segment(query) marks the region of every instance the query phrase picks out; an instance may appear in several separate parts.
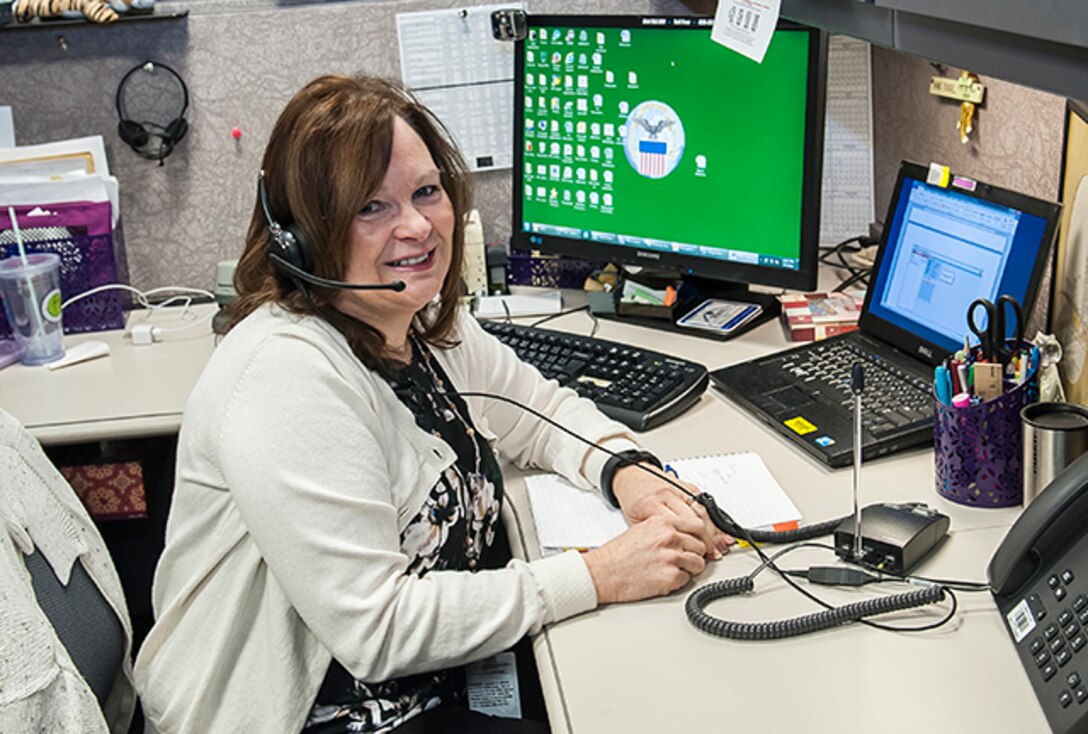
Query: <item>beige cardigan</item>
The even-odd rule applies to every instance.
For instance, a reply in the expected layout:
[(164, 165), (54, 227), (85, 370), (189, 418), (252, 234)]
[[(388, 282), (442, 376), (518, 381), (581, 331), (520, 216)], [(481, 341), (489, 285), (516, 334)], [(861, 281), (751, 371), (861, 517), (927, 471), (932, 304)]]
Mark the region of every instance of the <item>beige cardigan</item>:
[[(127, 732), (135, 704), (131, 661), (131, 626), (120, 582), (102, 538), (79, 499), (42, 451), (35, 438), (10, 415), (0, 409), (0, 612), (0, 732)], [(67, 586), (74, 564), (79, 561), (120, 620), (126, 640), (122, 668), (102, 709), (36, 600), (31, 579), (23, 558), (36, 550), (41, 553), (61, 583)]]
[[(488, 657), (547, 624), (596, 607), (596, 591), (580, 554), (570, 553), (475, 574), (437, 571), (420, 578), (404, 574), (409, 559), (400, 550), (399, 536), (454, 455), (448, 445), (422, 430), (384, 380), (359, 365), (342, 336), (321, 319), (294, 316), (269, 306), (247, 317), (221, 342), (188, 401), (181, 430), (175, 495), (154, 589), (156, 624), (141, 649), (136, 666), (137, 684), (151, 731), (186, 732), (299, 731), (333, 656), (358, 680), (379, 681)], [(617, 451), (636, 446), (626, 428), (602, 416), (591, 403), (539, 375), (464, 314), (458, 323), (459, 346), (434, 353), (459, 391), (487, 391), (515, 398)], [(504, 402), (466, 398), (475, 424), (510, 461), (557, 471), (588, 490), (596, 484), (606, 457)]]

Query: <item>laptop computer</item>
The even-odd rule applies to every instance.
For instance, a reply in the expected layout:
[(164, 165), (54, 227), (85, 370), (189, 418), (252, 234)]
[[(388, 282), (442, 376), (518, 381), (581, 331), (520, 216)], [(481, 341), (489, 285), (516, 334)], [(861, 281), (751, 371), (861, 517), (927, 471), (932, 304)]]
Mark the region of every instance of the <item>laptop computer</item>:
[(933, 367), (965, 344), (967, 306), (976, 298), (1009, 294), (1022, 304), (1025, 319), (1030, 313), (1057, 225), (1060, 205), (957, 176), (948, 176), (947, 185), (928, 182), (931, 169), (906, 161), (900, 167), (857, 330), (710, 372), (711, 385), (802, 449), (833, 468), (853, 462), (853, 405), (849, 382), (853, 363), (864, 364), (862, 458), (871, 458), (932, 442), (933, 404)]

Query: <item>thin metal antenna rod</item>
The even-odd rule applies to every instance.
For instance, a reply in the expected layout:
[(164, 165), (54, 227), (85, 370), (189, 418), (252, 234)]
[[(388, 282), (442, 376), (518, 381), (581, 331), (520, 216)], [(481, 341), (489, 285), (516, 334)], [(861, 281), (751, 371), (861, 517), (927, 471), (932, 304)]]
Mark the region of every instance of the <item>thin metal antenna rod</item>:
[(853, 365), (851, 377), (851, 388), (853, 395), (853, 495), (854, 523), (853, 557), (859, 563), (862, 559), (861, 511), (859, 502), (860, 488), (860, 477), (862, 458), (862, 401), (861, 397), (864, 387), (864, 368), (860, 362)]

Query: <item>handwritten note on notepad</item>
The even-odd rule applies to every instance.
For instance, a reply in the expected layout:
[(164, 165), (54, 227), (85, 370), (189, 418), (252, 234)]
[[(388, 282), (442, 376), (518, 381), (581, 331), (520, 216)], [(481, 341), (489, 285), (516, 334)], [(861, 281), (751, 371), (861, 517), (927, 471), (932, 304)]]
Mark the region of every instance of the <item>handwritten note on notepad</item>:
[[(676, 460), (668, 463), (681, 478), (712, 494), (719, 505), (744, 527), (754, 528), (796, 523), (801, 514), (756, 453), (745, 452)], [(609, 505), (598, 494), (575, 488), (556, 474), (544, 474), (525, 477), (540, 545), (544, 549), (597, 547), (623, 532), (627, 525), (622, 513)]]

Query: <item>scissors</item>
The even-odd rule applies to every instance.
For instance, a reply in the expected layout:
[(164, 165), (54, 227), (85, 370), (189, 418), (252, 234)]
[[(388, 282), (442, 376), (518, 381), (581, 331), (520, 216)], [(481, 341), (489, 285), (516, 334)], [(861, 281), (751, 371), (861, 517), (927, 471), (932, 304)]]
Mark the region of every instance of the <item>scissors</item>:
[[(982, 358), (1006, 366), (1018, 349), (1023, 340), (1023, 319), (1021, 307), (1016, 299), (1007, 295), (1001, 295), (995, 303), (983, 298), (975, 299), (968, 308), (967, 320), (970, 330), (979, 338), (982, 351)], [(1007, 343), (1006, 338), (1009, 333), (1010, 322), (1008, 316), (1010, 309), (1012, 316), (1011, 322), (1012, 330), (1012, 347)], [(985, 313), (985, 322), (980, 324), (976, 317), (980, 306)]]

